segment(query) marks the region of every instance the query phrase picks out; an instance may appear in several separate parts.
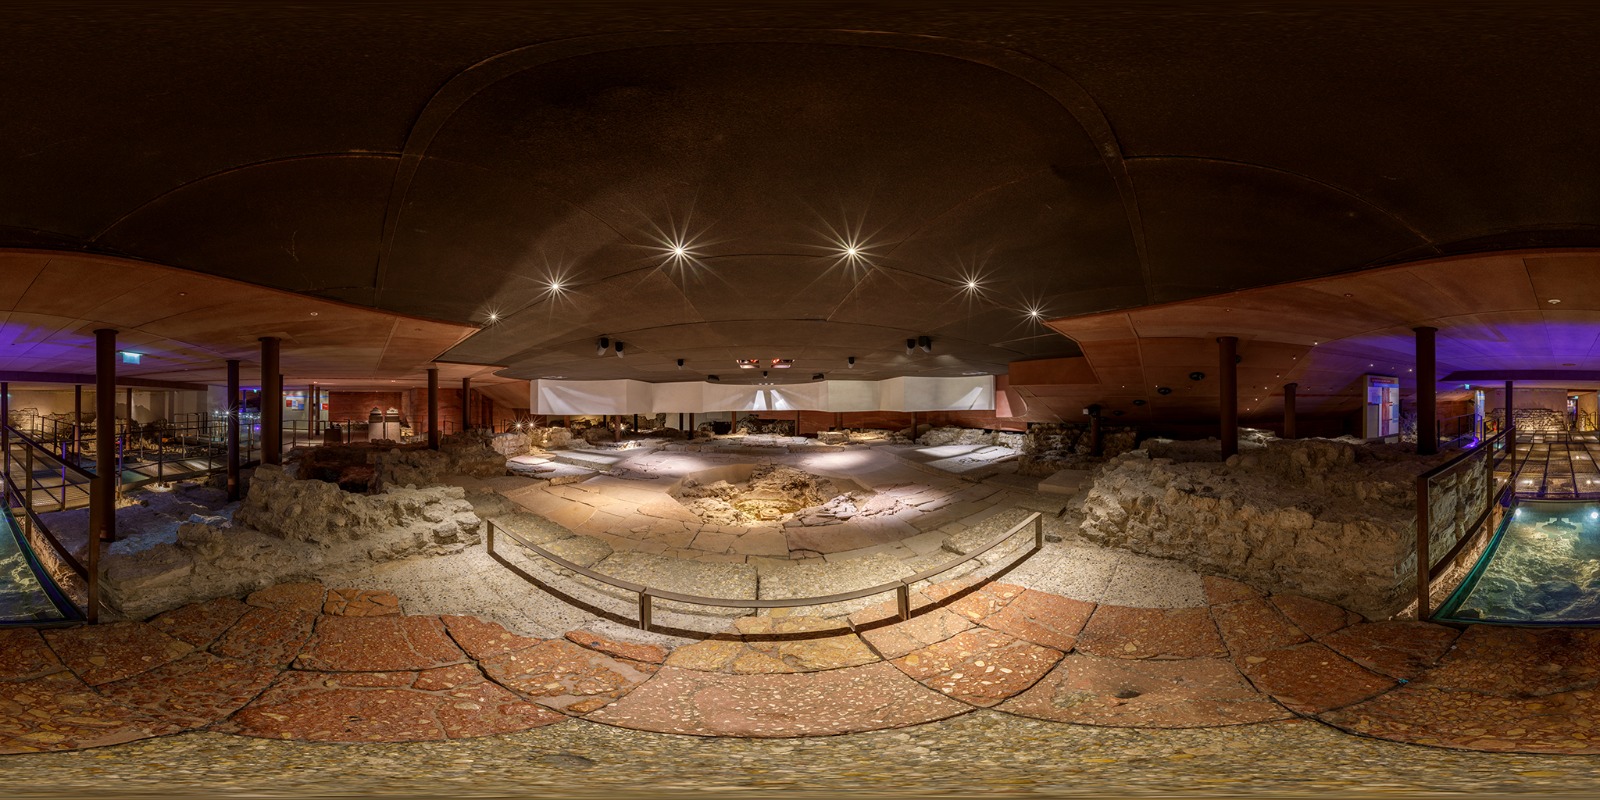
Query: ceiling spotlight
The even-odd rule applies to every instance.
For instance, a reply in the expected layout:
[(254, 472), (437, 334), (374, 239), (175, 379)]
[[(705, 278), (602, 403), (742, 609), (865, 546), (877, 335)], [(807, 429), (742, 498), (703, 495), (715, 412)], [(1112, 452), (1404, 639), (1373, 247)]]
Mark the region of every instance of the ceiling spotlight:
[(682, 259), (687, 256), (688, 252), (686, 248), (681, 244), (675, 244), (671, 249), (672, 255), (676, 258)]
[(847, 362), (848, 368), (853, 368), (856, 362), (856, 358), (853, 356), (847, 357)]
[(500, 318), (498, 313), (490, 311), (487, 315), (487, 322), (492, 323), (497, 322)]
[(624, 356), (624, 343), (620, 340), (615, 342), (614, 347), (616, 355), (620, 358)]
[(853, 244), (848, 244), (844, 249), (843, 254), (847, 257), (852, 259), (857, 258), (860, 254), (859, 248)]
[(596, 346), (596, 356), (605, 356), (610, 348), (611, 343), (608, 337), (603, 336), (598, 339)]
[(932, 353), (932, 344), (931, 337), (925, 335), (918, 337), (917, 344), (920, 349), (927, 353)]
[(1194, 381), (1198, 381), (1202, 380), (1206, 377), (1204, 372), (1196, 371), (1189, 373), (1188, 377)]
[(1157, 387), (1156, 390), (1158, 394), (1163, 395), (1167, 395), (1171, 394), (1172, 390), (1170, 387), (1166, 387)]
[(1562, 300), (1552, 298), (1547, 300), (1547, 303), (1553, 305), (1560, 304)]
[(1042, 317), (1042, 310), (1035, 308), (1029, 308), (1026, 313), (1029, 318), (1034, 319), (1038, 319)]
[(719, 382), (721, 378), (717, 375), (712, 374), (707, 376), (707, 381), (714, 382)]
[(548, 290), (552, 293), (561, 293), (564, 289), (563, 284), (558, 280), (551, 280), (548, 285)]
[(905, 340), (905, 349), (906, 355), (911, 355), (917, 347), (917, 340), (914, 338), (909, 338)]
[(812, 374), (812, 380), (822, 380), (824, 377), (824, 373), (819, 373)]
[(979, 285), (978, 281), (974, 279), (968, 279), (965, 283), (965, 288), (970, 291), (978, 289)]
[(676, 365), (678, 369), (682, 370), (685, 364), (685, 360), (681, 358), (676, 360)]
[(763, 379), (764, 378), (768, 377), (768, 372), (763, 370), (762, 375)]

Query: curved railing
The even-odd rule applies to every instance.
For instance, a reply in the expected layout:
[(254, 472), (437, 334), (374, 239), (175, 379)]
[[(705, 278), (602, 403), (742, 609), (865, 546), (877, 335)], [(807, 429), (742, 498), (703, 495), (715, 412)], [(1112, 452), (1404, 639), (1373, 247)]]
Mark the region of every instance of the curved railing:
[[(897, 580), (851, 591), (816, 597), (770, 599), (714, 598), (669, 591), (610, 576), (579, 565), (527, 540), (508, 528), (498, 530), (530, 551), (562, 568), (604, 584), (638, 595), (639, 628), (650, 631), (654, 599), (709, 607), (763, 609), (815, 606), (855, 600), (891, 592), (896, 593), (898, 618), (903, 621), (911, 616), (910, 591), (913, 585), (963, 565), (991, 551), (1031, 525), (1035, 544), (1016, 560), (1023, 560), (1042, 549), (1044, 541), (1041, 513), (1036, 512), (969, 553), (951, 561)], [(487, 520), (486, 548), (491, 557), (501, 560), (495, 549), (497, 528), (492, 520)]]
[[(1418, 476), (1416, 480), (1416, 577), (1417, 619), (1426, 621), (1430, 614), (1432, 580), (1476, 538), (1475, 534), (1489, 522), (1494, 511), (1512, 489), (1516, 473), (1515, 426), (1510, 426), (1473, 448)], [(1470, 523), (1460, 526), (1443, 557), (1434, 560), (1431, 554), (1435, 524), (1433, 517), (1433, 487), (1444, 479), (1454, 477), (1473, 469), (1483, 469), (1484, 494), (1477, 514)], [(1511, 463), (1510, 473), (1504, 485), (1496, 486), (1495, 474), (1499, 465), (1509, 458)]]

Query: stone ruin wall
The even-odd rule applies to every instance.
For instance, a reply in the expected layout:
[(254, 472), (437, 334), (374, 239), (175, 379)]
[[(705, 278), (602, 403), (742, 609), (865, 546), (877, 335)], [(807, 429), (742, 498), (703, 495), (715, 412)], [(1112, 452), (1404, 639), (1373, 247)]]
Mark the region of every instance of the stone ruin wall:
[[(1175, 560), (1275, 591), (1298, 593), (1344, 606), (1375, 619), (1387, 618), (1404, 608), (1415, 594), (1415, 478), (1455, 453), (1420, 459), (1399, 445), (1366, 445), (1343, 440), (1272, 440), (1223, 462), (1153, 458), (1145, 449), (1124, 454), (1103, 466), (1084, 504), (1083, 537), (1091, 542)], [(1485, 487), (1481, 468), (1459, 471), (1436, 484), (1433, 496), (1432, 557), (1443, 555), (1482, 508)]]
[[(1566, 416), (1559, 411), (1541, 408), (1513, 408), (1512, 413), (1513, 424), (1519, 432), (1534, 433), (1561, 433), (1568, 429)], [(1504, 420), (1504, 408), (1495, 408), (1488, 411), (1487, 418), (1498, 425)]]

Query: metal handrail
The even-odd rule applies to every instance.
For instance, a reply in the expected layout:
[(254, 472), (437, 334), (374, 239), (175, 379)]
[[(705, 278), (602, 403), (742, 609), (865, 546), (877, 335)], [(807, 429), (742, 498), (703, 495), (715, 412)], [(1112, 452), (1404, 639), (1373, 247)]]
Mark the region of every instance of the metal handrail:
[[(716, 598), (675, 592), (613, 577), (579, 565), (527, 540), (510, 529), (500, 529), (508, 536), (531, 551), (563, 568), (610, 586), (638, 595), (639, 623), (640, 630), (650, 631), (654, 599), (713, 607), (763, 609), (800, 607), (832, 604), (890, 592), (897, 593), (897, 619), (904, 620), (910, 617), (910, 589), (912, 585), (960, 566), (987, 553), (1030, 525), (1034, 527), (1034, 544), (1018, 561), (1027, 558), (1043, 548), (1044, 538), (1041, 513), (1036, 512), (964, 556), (900, 579), (856, 590), (822, 596), (765, 600), (734, 598)], [(495, 556), (496, 527), (493, 520), (487, 520), (486, 552)]]
[[(1516, 474), (1515, 463), (1515, 426), (1511, 425), (1480, 444), (1421, 474), (1416, 480), (1416, 576), (1417, 620), (1426, 620), (1431, 614), (1431, 583), (1439, 568), (1457, 556), (1513, 488)], [(1435, 561), (1431, 558), (1432, 507), (1429, 489), (1434, 478), (1454, 471), (1471, 458), (1482, 458), (1485, 471), (1486, 496), (1482, 511), (1464, 530), (1442, 559)], [(1497, 466), (1508, 459), (1512, 462), (1511, 475), (1504, 486), (1496, 488), (1494, 477)], [(1497, 443), (1502, 443), (1498, 457), (1494, 449)]]
[[(57, 458), (51, 450), (7, 424), (5, 428), (8, 435), (21, 442), (23, 446), (26, 481), (20, 489), (12, 476), (10, 446), (4, 454), (4, 475), (0, 477), (0, 494), (9, 509), (22, 511), (23, 533), (32, 548), (34, 532), (38, 532), (64, 564), (85, 582), (86, 601), (84, 611), (88, 622), (97, 622), (100, 602), (98, 543), (91, 531), (89, 545), (89, 561), (87, 565), (78, 560), (50, 529), (37, 512), (34, 501), (33, 450), (37, 449), (51, 459), (59, 461), (64, 469), (73, 466)], [(97, 478), (84, 472), (91, 486)], [(65, 488), (60, 508), (65, 509)]]

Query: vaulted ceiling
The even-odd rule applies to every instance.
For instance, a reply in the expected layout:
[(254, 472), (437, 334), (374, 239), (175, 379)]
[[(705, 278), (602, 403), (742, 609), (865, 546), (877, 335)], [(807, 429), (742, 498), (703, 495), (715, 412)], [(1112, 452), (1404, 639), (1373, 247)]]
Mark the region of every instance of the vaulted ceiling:
[[(737, 379), (733, 358), (795, 358), (794, 378), (1002, 373), (1010, 362), (1079, 352), (1043, 322), (1444, 255), (1513, 248), (1600, 246), (1600, 109), (1588, 97), (1600, 74), (1600, 27), (1585, 10), (1512, 5), (1403, 8), (1343, 3), (1324, 8), (1117, 4), (1008, 9), (987, 4), (900, 7), (608, 4), (218, 7), (61, 5), (7, 11), (0, 122), (0, 246), (118, 255), (482, 331), (437, 356), (500, 368), (505, 377)], [(600, 335), (626, 342), (626, 358), (595, 356)], [(933, 352), (905, 353), (906, 338), (930, 335)]]

